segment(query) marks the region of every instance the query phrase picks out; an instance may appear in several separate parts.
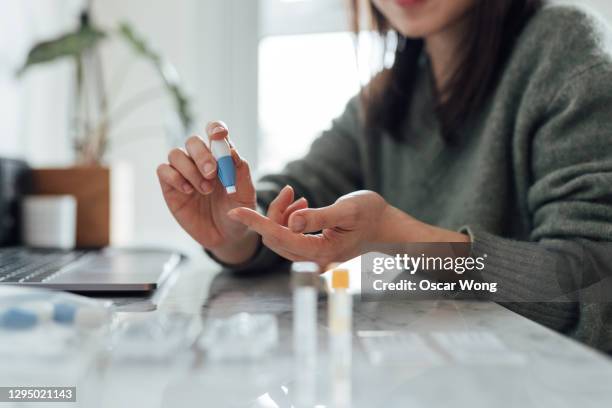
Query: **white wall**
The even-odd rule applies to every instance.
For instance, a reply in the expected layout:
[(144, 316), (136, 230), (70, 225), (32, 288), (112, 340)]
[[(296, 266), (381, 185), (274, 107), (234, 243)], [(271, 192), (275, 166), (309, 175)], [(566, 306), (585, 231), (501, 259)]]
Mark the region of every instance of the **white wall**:
[[(156, 166), (166, 159), (167, 152), (170, 148), (165, 127), (173, 107), (160, 88), (159, 95), (142, 104), (129, 116), (112, 130), (111, 149), (108, 159), (109, 163), (128, 162), (132, 168), (134, 183), (133, 223), (134, 227), (132, 243), (139, 245), (164, 245), (193, 250), (190, 240), (176, 225), (166, 208), (161, 196), (155, 173)], [(95, 15), (98, 23), (106, 27), (115, 27), (119, 21), (126, 19), (167, 58), (174, 63), (182, 77), (185, 87), (192, 94), (197, 94), (196, 74), (195, 1), (135, 1), (105, 0), (95, 2)], [(138, 94), (161, 85), (153, 69), (145, 62), (134, 58), (129, 48), (118, 41), (108, 42), (103, 49), (103, 58), (111, 102), (111, 111), (121, 111), (121, 106)]]
[(76, 10), (77, 2), (70, 0), (51, 0), (43, 2), (32, 0), (0, 0), (0, 155), (16, 157), (25, 157), (36, 162), (67, 163), (70, 158), (67, 140), (61, 136), (67, 127), (68, 113), (65, 101), (68, 95), (68, 78), (71, 69), (69, 64), (65, 62), (54, 63), (43, 69), (34, 68), (23, 81), (18, 81), (15, 77), (16, 70), (22, 65), (29, 47), (37, 41), (57, 35), (75, 23), (71, 16)]

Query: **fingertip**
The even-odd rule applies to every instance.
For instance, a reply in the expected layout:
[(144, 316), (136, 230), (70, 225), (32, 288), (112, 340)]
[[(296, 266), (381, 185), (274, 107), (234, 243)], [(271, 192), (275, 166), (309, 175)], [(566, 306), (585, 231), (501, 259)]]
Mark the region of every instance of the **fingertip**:
[(216, 177), (217, 173), (217, 165), (216, 161), (212, 160), (206, 162), (203, 167), (202, 171), (204, 174), (205, 179), (210, 180), (214, 179)]
[(229, 211), (228, 214), (231, 213), (232, 213), (238, 216), (243, 216), (249, 213), (250, 212), (254, 212), (256, 211), (249, 209), (251, 208), (243, 207), (238, 207)]
[[(294, 194), (293, 188), (289, 185), (285, 185), (281, 191), (280, 191), (279, 195), (285, 197), (285, 196), (293, 198), (293, 192)], [(289, 200), (292, 201), (293, 201), (293, 199)]]
[(188, 183), (184, 183), (182, 186), (182, 189), (185, 194), (191, 195), (194, 191), (193, 187), (189, 184)]
[(299, 233), (303, 232), (306, 226), (306, 220), (304, 216), (299, 214), (297, 212), (293, 214), (292, 214), (289, 219), (288, 226), (291, 231), (295, 233)]
[[(275, 197), (270, 204), (270, 208), (272, 209), (273, 208), (281, 211), (282, 212), (287, 205), (289, 204), (285, 202), (288, 201), (288, 192), (289, 194), (288, 186), (285, 186), (277, 193)], [(278, 207), (283, 207), (281, 208)]]
[(188, 148), (195, 145), (202, 144), (206, 145), (204, 141), (200, 136), (196, 134), (192, 134), (185, 142), (185, 147)]
[(204, 195), (208, 195), (212, 193), (214, 189), (214, 185), (207, 181), (203, 181), (200, 186), (201, 190)]
[(238, 221), (240, 217), (239, 209), (237, 208), (236, 208), (227, 212), (227, 215), (230, 219)]
[(206, 126), (206, 130), (208, 134), (212, 133), (213, 129), (219, 127), (223, 128), (227, 130), (229, 128), (228, 127), (224, 121), (218, 120), (215, 120), (208, 122)]
[(228, 127), (224, 122), (220, 121), (212, 121), (207, 124), (206, 128), (206, 132), (210, 140), (218, 140), (226, 138), (228, 135)]
[(209, 134), (209, 139), (212, 140), (221, 140), (226, 139), (228, 135), (228, 131), (226, 129), (218, 128), (213, 130), (214, 133)]

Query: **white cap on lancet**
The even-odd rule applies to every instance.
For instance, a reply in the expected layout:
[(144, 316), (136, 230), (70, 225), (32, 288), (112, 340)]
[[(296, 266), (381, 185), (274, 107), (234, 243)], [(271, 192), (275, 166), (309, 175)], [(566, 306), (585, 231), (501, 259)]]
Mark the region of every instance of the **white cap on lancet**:
[(228, 142), (225, 138), (220, 140), (211, 140), (209, 146), (212, 154), (217, 160), (222, 157), (227, 156), (231, 156), (231, 150)]
[(232, 194), (236, 193), (236, 187), (234, 186), (228, 186), (227, 188), (226, 186), (226, 191), (228, 194)]

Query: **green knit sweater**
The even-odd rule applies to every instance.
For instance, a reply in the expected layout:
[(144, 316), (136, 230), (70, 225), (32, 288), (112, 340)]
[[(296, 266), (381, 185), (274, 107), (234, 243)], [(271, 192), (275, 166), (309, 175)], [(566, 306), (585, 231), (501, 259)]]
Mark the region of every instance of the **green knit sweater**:
[[(405, 140), (398, 143), (385, 134), (365, 136), (360, 117), (360, 104), (357, 97), (350, 101), (345, 111), (314, 143), (306, 157), (289, 164), (281, 174), (264, 177), (258, 189), (260, 204), (265, 208), (284, 185), (290, 184), (315, 207), (328, 205), (344, 194), (363, 189), (377, 191), (392, 205), (424, 222), (449, 229), (468, 231), (473, 240), (472, 247), (475, 257), (487, 253), (488, 261), (483, 278), (510, 286), (515, 297), (501, 303), (515, 312), (602, 349), (612, 350), (611, 307), (606, 302), (516, 302), (517, 299), (538, 299), (550, 289), (559, 287), (558, 265), (566, 265), (564, 276), (579, 285), (585, 276), (584, 263), (576, 262), (575, 254), (601, 241), (612, 242), (612, 42), (607, 38), (609, 31), (604, 23), (584, 10), (567, 6), (546, 6), (534, 16), (523, 31), (487, 104), (469, 124), (458, 130), (463, 137), (461, 143), (450, 145), (443, 140), (433, 108), (434, 104), (426, 64), (422, 67), (405, 126)], [(239, 269), (268, 268), (281, 259), (264, 247), (253, 260)]]

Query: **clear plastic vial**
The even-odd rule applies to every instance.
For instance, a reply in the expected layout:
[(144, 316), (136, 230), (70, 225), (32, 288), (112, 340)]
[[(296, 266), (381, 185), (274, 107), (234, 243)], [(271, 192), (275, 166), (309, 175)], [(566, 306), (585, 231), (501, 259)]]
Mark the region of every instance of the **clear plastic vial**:
[(352, 298), (347, 290), (349, 286), (349, 272), (345, 269), (337, 269), (332, 272), (332, 291), (329, 306), (329, 311), (331, 343), (332, 351), (346, 356), (348, 350), (350, 351), (352, 343)]
[(294, 344), (294, 352), (316, 357), (317, 341), (317, 296), (320, 268), (316, 263), (308, 262), (295, 262), (292, 266), (293, 306), (294, 313), (293, 322)]
[(316, 400), (316, 371), (317, 349), (317, 300), (320, 269), (316, 263), (308, 262), (296, 262), (292, 266), (293, 308), (293, 339), (294, 357), (295, 401), (296, 407), (313, 406)]
[(330, 354), (332, 385), (332, 398), (334, 407), (351, 407), (352, 382), (351, 380), (352, 360), (352, 296), (348, 293), (349, 283), (349, 271), (345, 269), (337, 269), (332, 272), (332, 292), (330, 296), (329, 308)]

